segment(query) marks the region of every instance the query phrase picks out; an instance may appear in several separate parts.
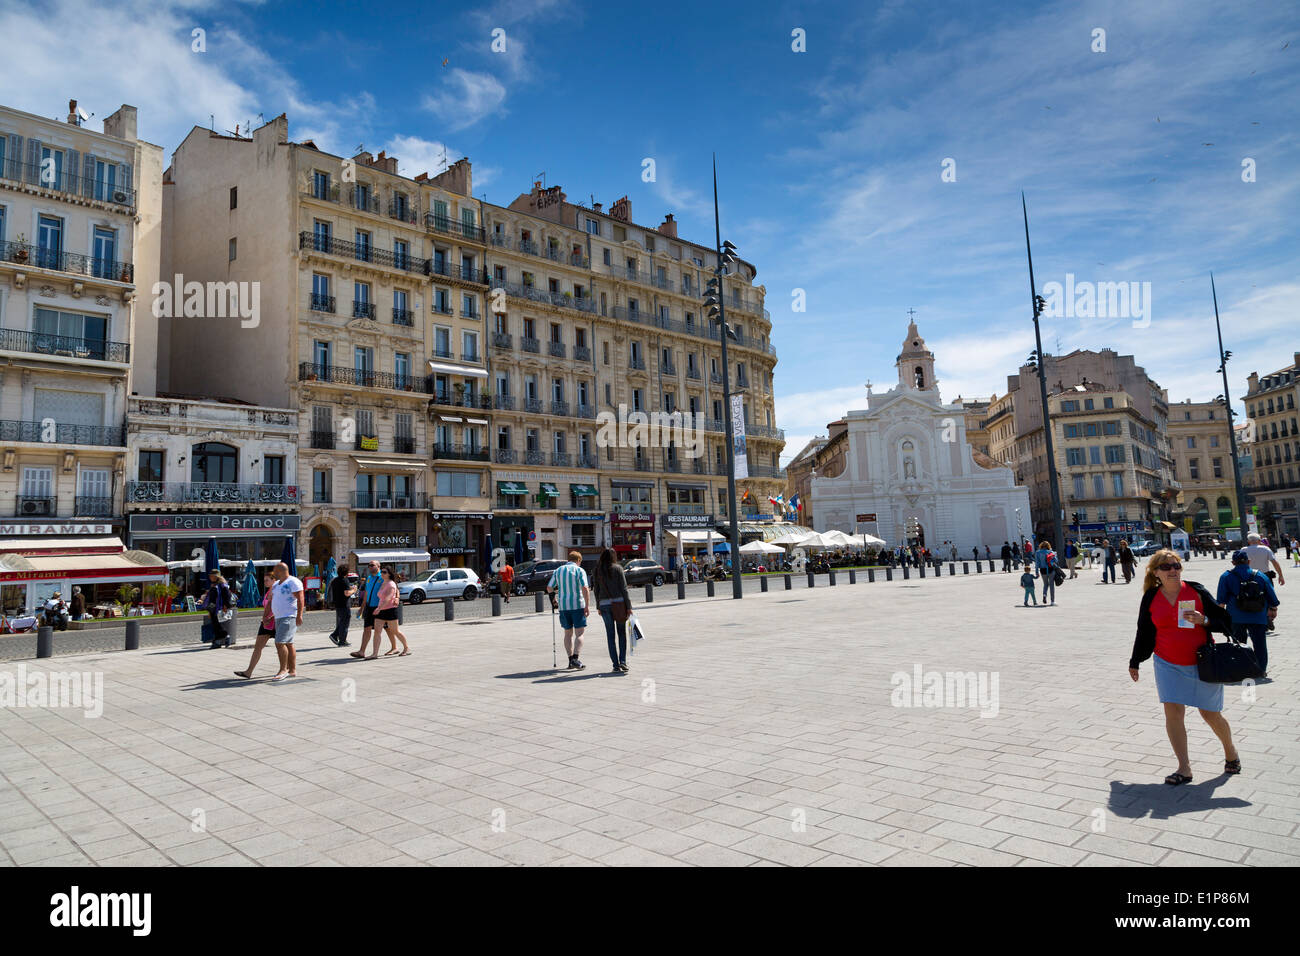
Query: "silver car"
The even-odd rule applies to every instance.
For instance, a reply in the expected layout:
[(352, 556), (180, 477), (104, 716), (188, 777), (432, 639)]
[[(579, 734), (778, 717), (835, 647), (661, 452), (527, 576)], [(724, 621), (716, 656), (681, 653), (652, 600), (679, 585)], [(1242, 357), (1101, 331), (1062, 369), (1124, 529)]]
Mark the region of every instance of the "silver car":
[(440, 600), (448, 597), (472, 600), (476, 598), (482, 589), (482, 585), (475, 571), (467, 568), (443, 568), (429, 571), (398, 585), (400, 598), (413, 604), (421, 604), (425, 599)]

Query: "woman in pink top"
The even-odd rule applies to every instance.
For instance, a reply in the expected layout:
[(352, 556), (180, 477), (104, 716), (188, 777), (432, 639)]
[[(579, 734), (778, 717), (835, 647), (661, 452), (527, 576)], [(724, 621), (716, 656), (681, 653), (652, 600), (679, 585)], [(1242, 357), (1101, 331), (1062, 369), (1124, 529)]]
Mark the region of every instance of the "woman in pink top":
[[(375, 619), (387, 633), (390, 641), (390, 650), (383, 656), (408, 656), (410, 652), (406, 637), (400, 630), (398, 619), (398, 610), (400, 603), (400, 593), (391, 568), (386, 566), (381, 569), (381, 585), (378, 596), (378, 602)], [(397, 646), (397, 639), (401, 641), (403, 649), (398, 655)], [(371, 658), (377, 657), (378, 640), (376, 640), (375, 651)]]
[(264, 576), (264, 595), (262, 604), (264, 612), (257, 634), (249, 665), (244, 671), (235, 671), (236, 676), (252, 679), (253, 671), (260, 659), (263, 649), (267, 642), (274, 637), (275, 629), (275, 621), (271, 607), (271, 592), (274, 581), (273, 576), (269, 573)]

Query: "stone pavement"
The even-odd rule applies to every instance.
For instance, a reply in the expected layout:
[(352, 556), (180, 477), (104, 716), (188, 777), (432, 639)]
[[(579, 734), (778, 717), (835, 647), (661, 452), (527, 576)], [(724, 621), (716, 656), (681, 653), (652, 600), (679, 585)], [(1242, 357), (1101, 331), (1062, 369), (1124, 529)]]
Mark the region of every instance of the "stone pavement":
[[(0, 709), (0, 863), (23, 865), (546, 864), (907, 865), (1294, 865), (1300, 862), (1300, 738), (1293, 639), (1300, 617), (1287, 592), (1270, 650), (1272, 682), (1227, 690), (1225, 709), (1242, 754), (1242, 776), (1222, 776), (1222, 753), (1198, 715), (1188, 716), (1195, 783), (1174, 789), (1160, 782), (1174, 767), (1148, 662), (1135, 686), (1126, 673), (1141, 585), (1099, 585), (1096, 569), (1059, 588), (1057, 607), (1023, 609), (1014, 574), (749, 593), (743, 601), (659, 601), (639, 609), (650, 635), (624, 677), (609, 673), (602, 626), (589, 633), (581, 674), (551, 671), (550, 616), (409, 625), (413, 656), (356, 663), (316, 634), (304, 637), (298, 678), (278, 685), (232, 677), (245, 652), (169, 649), (25, 662), (27, 672), (90, 671), (104, 675), (104, 715), (88, 719), (79, 708)], [(904, 695), (892, 677), (923, 672), (985, 672), (983, 706), (926, 707), (922, 691)], [(1190, 562), (1188, 578), (1211, 584), (1223, 564), (1201, 559)]]

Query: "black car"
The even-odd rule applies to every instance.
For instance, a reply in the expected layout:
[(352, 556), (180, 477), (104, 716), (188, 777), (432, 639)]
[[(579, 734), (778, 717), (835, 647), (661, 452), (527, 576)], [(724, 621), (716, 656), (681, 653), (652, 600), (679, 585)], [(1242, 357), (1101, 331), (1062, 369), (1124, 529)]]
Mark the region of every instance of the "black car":
[(524, 595), (530, 592), (541, 591), (545, 589), (554, 571), (567, 562), (563, 560), (546, 559), (548, 560), (528, 561), (515, 567), (512, 593), (516, 595)]
[(647, 559), (639, 559), (628, 562), (624, 567), (626, 581), (629, 586), (642, 586), (646, 584), (660, 586), (670, 578), (670, 573), (655, 561)]

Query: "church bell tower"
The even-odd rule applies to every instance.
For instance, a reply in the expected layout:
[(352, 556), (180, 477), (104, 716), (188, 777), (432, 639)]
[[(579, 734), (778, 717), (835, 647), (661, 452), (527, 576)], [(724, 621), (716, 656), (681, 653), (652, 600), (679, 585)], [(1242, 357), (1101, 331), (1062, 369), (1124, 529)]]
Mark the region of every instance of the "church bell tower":
[[(933, 353), (928, 350), (913, 318), (909, 323), (907, 336), (896, 362), (901, 387), (919, 391), (934, 391), (937, 387), (937, 382), (935, 377)], [(915, 314), (913, 310), (909, 310), (910, 317)]]

